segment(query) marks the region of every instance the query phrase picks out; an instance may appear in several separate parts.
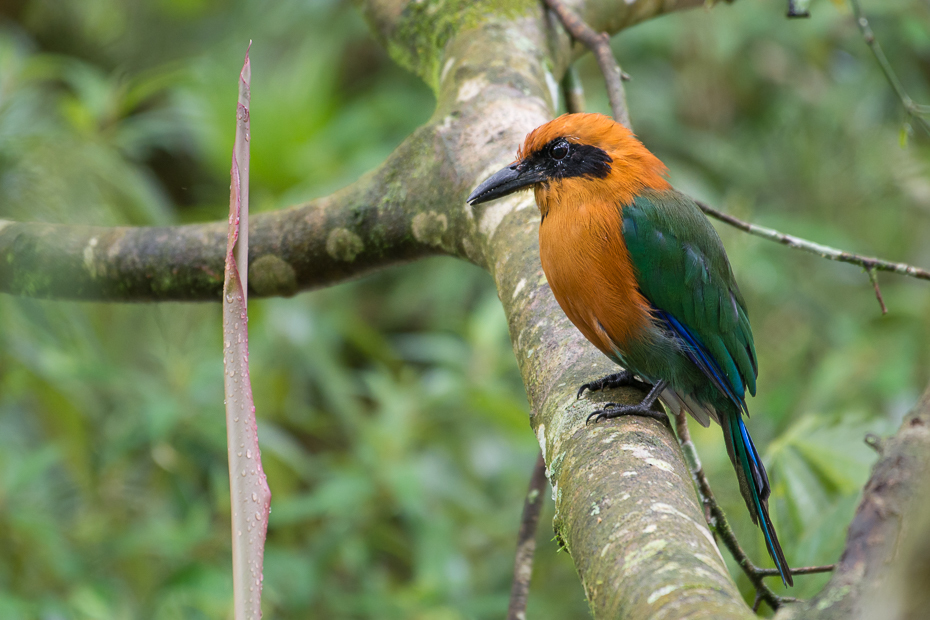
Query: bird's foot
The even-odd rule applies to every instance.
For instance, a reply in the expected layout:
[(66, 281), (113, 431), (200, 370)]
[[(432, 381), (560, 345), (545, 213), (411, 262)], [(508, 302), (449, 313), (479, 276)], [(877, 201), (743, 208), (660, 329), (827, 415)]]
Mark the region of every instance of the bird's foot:
[(588, 416), (586, 423), (590, 422), (593, 418), (596, 424), (602, 420), (628, 415), (635, 415), (653, 418), (661, 422), (668, 423), (668, 417), (664, 412), (653, 410), (652, 406), (661, 394), (668, 384), (666, 380), (660, 380), (653, 385), (644, 399), (637, 405), (622, 405), (615, 403), (605, 403), (602, 408), (595, 411)]
[(580, 398), (586, 390), (593, 392), (602, 390), (634, 385), (645, 390), (650, 389), (650, 385), (635, 378), (634, 373), (628, 370), (605, 376), (591, 382), (581, 385), (578, 390), (576, 398)]
[(622, 405), (615, 403), (605, 403), (602, 409), (595, 410), (587, 418), (586, 423), (590, 423), (593, 420), (595, 424), (606, 419), (611, 419), (622, 416), (633, 415), (653, 418), (661, 422), (668, 423), (668, 416), (663, 412), (657, 411), (651, 408), (651, 405), (646, 405), (642, 403), (634, 405)]

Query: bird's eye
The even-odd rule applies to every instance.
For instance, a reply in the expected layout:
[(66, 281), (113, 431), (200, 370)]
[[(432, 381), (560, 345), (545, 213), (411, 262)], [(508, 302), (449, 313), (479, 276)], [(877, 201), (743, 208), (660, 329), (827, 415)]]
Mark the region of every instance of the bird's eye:
[(552, 146), (550, 149), (550, 156), (556, 160), (560, 160), (566, 157), (569, 151), (569, 147), (567, 143), (563, 141), (560, 141)]

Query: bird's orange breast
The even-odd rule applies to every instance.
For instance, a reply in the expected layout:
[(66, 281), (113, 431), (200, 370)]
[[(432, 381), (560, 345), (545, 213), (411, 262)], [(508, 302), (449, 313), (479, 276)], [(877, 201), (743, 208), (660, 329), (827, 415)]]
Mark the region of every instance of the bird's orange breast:
[(635, 271), (623, 238), (620, 206), (601, 201), (589, 201), (550, 209), (541, 223), (539, 235), (541, 263), (553, 293), (565, 313), (586, 338), (607, 355), (613, 357), (616, 351), (623, 352), (630, 339), (643, 336), (651, 321), (650, 305), (638, 290)]

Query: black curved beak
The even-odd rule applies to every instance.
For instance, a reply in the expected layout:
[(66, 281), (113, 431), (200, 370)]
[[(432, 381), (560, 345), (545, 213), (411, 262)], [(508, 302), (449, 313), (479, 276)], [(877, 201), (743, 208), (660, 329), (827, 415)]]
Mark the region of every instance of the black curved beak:
[(472, 206), (502, 197), (545, 180), (545, 176), (542, 171), (522, 161), (511, 164), (494, 174), (478, 186), (467, 199)]

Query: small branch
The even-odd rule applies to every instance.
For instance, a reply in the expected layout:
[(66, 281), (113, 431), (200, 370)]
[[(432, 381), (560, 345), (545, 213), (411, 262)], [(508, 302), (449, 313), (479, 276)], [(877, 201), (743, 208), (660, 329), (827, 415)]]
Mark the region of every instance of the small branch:
[(867, 268), (867, 273), (874, 289), (876, 297), (880, 305), (882, 314), (883, 315), (887, 314), (887, 308), (884, 302), (879, 285), (876, 268), (874, 266)]
[(563, 80), (563, 86), (566, 109), (568, 113), (584, 112), (586, 105), (585, 96), (580, 76), (574, 63), (568, 69)]
[(890, 272), (930, 281), (930, 271), (902, 263), (896, 263), (881, 259), (854, 254), (783, 233), (773, 229), (749, 223), (717, 210), (701, 202), (697, 202), (698, 206), (708, 215), (751, 234), (777, 242), (792, 248), (806, 251), (830, 260), (858, 265), (867, 271), (871, 269)]
[(581, 42), (592, 51), (603, 74), (614, 119), (628, 128), (632, 128), (626, 102), (625, 92), (622, 81), (631, 79), (621, 69), (610, 47), (610, 38), (608, 34), (596, 32), (576, 15), (565, 6), (562, 0), (546, 0), (546, 4), (557, 14), (561, 22), (574, 39)]
[(734, 532), (728, 522), (722, 509), (716, 501), (703, 468), (692, 473), (697, 484), (701, 496), (706, 499), (715, 523), (715, 531), (754, 586), (758, 597), (768, 603), (773, 610), (777, 611), (784, 603), (797, 601), (793, 597), (784, 597), (776, 595), (763, 581), (763, 576), (739, 544)]
[[(766, 577), (779, 575), (778, 570), (756, 567), (740, 545), (722, 509), (716, 501), (691, 439), (687, 424), (687, 414), (683, 409), (675, 417), (676, 432), (697, 489), (699, 497), (705, 507), (708, 524), (720, 538), (736, 560), (755, 588), (756, 594), (752, 609), (756, 612), (763, 599), (775, 612), (785, 603), (799, 602), (796, 598), (776, 595), (762, 580)], [(790, 569), (791, 575), (800, 575), (829, 572), (834, 569), (835, 565), (804, 567)]]
[(862, 10), (860, 0), (849, 0), (857, 24), (867, 45), (871, 50), (890, 85), (898, 97), (906, 111), (921, 127), (930, 136), (930, 125), (926, 118), (930, 113), (930, 106), (921, 105), (914, 102), (904, 89), (903, 85), (897, 76), (870, 27), (869, 23)]
[(764, 582), (756, 567), (740, 546), (730, 526), (722, 509), (716, 501), (708, 480), (695, 451), (687, 424), (687, 413), (683, 410), (676, 415), (676, 433), (683, 450), (699, 495), (710, 517), (708, 524), (724, 543), (752, 583), (756, 590), (756, 605), (760, 600), (765, 600), (775, 611), (785, 602), (782, 597), (777, 596)]
[(881, 306), (883, 314), (888, 313), (878, 285), (876, 271), (885, 271), (930, 281), (930, 271), (902, 263), (896, 263), (882, 259), (854, 254), (780, 232), (776, 230), (743, 221), (713, 208), (699, 201), (695, 202), (705, 214), (750, 234), (764, 238), (787, 246), (814, 254), (826, 259), (858, 265), (866, 271), (875, 290), (876, 296)]
[[(835, 570), (837, 564), (829, 564), (831, 565), (827, 565), (793, 568), (789, 570), (793, 576), (831, 572)], [(756, 567), (756, 572), (763, 577), (780, 576), (778, 570), (774, 568), (760, 568)]]
[(517, 544), (513, 579), (507, 616), (508, 620), (525, 620), (525, 614), (532, 571), (536, 542), (536, 535), (540, 513), (543, 504), (546, 481), (544, 458), (540, 452), (534, 467), (524, 504)]
[(716, 520), (711, 507), (711, 500), (703, 494), (697, 479), (698, 474), (703, 475), (702, 465), (699, 456), (691, 439), (687, 421), (687, 413), (682, 410), (675, 417), (675, 427), (676, 435), (681, 446), (685, 460), (692, 475), (699, 498), (704, 509), (705, 519), (716, 538)]

